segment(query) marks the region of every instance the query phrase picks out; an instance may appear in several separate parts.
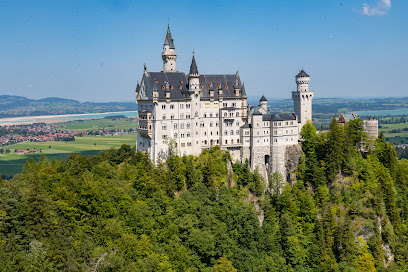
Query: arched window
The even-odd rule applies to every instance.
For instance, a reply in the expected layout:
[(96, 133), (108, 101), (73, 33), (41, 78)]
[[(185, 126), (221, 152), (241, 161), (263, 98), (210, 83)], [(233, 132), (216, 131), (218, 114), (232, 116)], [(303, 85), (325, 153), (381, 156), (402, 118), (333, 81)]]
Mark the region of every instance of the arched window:
[(174, 125), (174, 129), (177, 129), (178, 128), (178, 124), (176, 122)]
[(224, 116), (225, 117), (229, 116), (228, 115), (225, 111)]
[(239, 117), (239, 112), (236, 112), (236, 117)]
[(232, 129), (230, 132), (230, 135), (234, 135), (234, 133)]
[(211, 120), (210, 125), (210, 127), (213, 127), (213, 122)]
[(174, 114), (171, 114), (171, 118), (173, 121), (174, 117)]
[(228, 135), (228, 131), (226, 130), (225, 129), (224, 135)]
[(187, 129), (190, 129), (190, 123), (187, 123)]
[(198, 112), (195, 112), (195, 117), (198, 117)]
[(166, 123), (163, 123), (162, 126), (162, 130), (166, 130), (167, 128), (167, 127)]
[(184, 123), (181, 123), (180, 126), (181, 129), (184, 129)]

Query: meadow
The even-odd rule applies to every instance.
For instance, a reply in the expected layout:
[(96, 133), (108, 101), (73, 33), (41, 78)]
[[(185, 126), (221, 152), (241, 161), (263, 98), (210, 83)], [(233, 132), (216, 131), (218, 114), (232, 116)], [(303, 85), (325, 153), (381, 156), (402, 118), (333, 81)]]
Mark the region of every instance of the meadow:
[[(39, 143), (41, 142), (29, 142), (21, 143), (8, 147), (12, 153), (0, 155), (0, 175), (9, 177), (21, 172), (24, 164), (29, 158), (34, 158), (37, 162), (41, 155), (45, 155), (49, 161), (53, 158), (60, 160), (64, 160), (72, 151), (83, 155), (95, 155), (103, 150), (107, 150), (113, 147), (118, 148), (123, 144), (129, 144), (132, 148), (135, 144), (137, 135), (136, 133), (126, 133), (126, 134), (110, 136), (92, 136), (76, 137), (75, 141), (69, 142), (62, 142), (56, 141)], [(16, 150), (37, 149), (38, 153), (27, 154), (21, 155), (14, 152)]]
[(390, 133), (391, 130), (396, 129), (401, 129), (406, 128), (408, 127), (408, 123), (396, 123), (392, 124), (382, 124), (380, 128), (379, 129), (379, 133), (383, 131), (386, 141), (393, 144), (407, 144), (408, 142), (408, 131), (403, 131), (395, 133)]
[(83, 120), (79, 120), (62, 123), (57, 123), (60, 125), (65, 126), (60, 129), (65, 130), (86, 131), (90, 130), (107, 129), (123, 130), (124, 129), (129, 130), (127, 129), (132, 129), (137, 130), (138, 123), (129, 118), (122, 118), (117, 120), (113, 120), (105, 118), (101, 119)]

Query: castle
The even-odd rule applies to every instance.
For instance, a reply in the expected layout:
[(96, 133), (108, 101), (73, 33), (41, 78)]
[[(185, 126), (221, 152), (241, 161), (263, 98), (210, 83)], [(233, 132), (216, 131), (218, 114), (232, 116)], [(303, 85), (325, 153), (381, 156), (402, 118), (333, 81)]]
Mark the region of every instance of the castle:
[(312, 101), (315, 94), (308, 90), (309, 76), (303, 69), (296, 75), (297, 90), (292, 92), (292, 98), (294, 102), (294, 114), (283, 113), (275, 114), (268, 113), (267, 100), (263, 95), (258, 106), (248, 107), (247, 102), (247, 94), (238, 72), (234, 74), (208, 75), (203, 75), (199, 73), (193, 51), (189, 74), (177, 71), (176, 66), (177, 55), (169, 26), (164, 41), (162, 56), (163, 64), (163, 72), (148, 72), (145, 64), (141, 82), (136, 85), (136, 100), (139, 112), (139, 125), (137, 143), (137, 150), (147, 151), (154, 163), (166, 158), (170, 140), (172, 140), (178, 155), (193, 155), (197, 156), (205, 149), (218, 145), (221, 149), (229, 151), (233, 159), (244, 162), (249, 160), (252, 171), (256, 169), (267, 179), (268, 175), (274, 172), (280, 172), (285, 180), (288, 175), (285, 165), (287, 158), (287, 148), (298, 145), (300, 128), (308, 121), (312, 119)]

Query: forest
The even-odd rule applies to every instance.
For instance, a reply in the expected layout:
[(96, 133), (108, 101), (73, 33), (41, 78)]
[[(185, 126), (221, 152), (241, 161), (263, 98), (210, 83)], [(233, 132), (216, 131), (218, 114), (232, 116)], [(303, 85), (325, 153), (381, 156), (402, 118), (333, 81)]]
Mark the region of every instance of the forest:
[(280, 174), (272, 173), (267, 183), (257, 172), (251, 172), (248, 163), (233, 162), (229, 153), (216, 147), (203, 151), (200, 156), (177, 156), (170, 145), (167, 159), (154, 166), (146, 153), (139, 152), (127, 145), (92, 156), (84, 156), (73, 153), (64, 161), (48, 161), (44, 156), (37, 162), (32, 159), (25, 164), (22, 172), (10, 180), (0, 180), (0, 271), (238, 271), (408, 271), (407, 231), (408, 209), (408, 160), (398, 160), (393, 146), (385, 141), (382, 134), (375, 140), (369, 139), (363, 131), (361, 119), (356, 119), (341, 126), (334, 119), (328, 131), (318, 133), (310, 122), (302, 128), (302, 153), (296, 172), (297, 179), (283, 184)]

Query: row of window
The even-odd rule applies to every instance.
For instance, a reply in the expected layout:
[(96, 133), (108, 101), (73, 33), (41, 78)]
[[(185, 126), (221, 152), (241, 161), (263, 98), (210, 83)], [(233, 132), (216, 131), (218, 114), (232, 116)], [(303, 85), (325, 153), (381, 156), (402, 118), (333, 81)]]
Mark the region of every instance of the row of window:
[[(191, 105), (190, 104), (180, 104), (180, 109), (184, 109), (184, 105), (186, 106), (186, 109), (190, 109)], [(170, 109), (174, 109), (175, 107), (175, 105), (174, 104), (170, 104)], [(164, 103), (162, 106), (163, 111), (164, 110), (166, 109), (166, 105)]]

